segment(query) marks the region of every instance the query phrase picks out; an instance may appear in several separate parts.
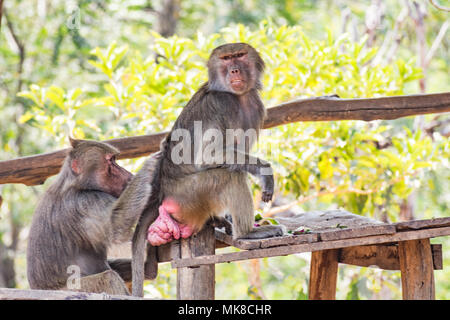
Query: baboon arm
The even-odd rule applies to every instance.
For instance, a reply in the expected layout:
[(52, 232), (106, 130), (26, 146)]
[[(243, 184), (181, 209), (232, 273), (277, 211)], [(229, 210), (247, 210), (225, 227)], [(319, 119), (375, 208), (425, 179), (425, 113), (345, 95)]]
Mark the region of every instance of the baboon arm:
[(221, 168), (226, 168), (233, 171), (245, 171), (253, 175), (258, 177), (262, 175), (271, 175), (272, 171), (270, 163), (257, 157), (251, 155), (241, 150), (231, 147), (223, 149), (223, 152), (210, 156), (203, 151), (201, 155), (203, 159), (197, 160), (196, 169), (203, 170)]
[(273, 171), (270, 163), (257, 157), (252, 156), (245, 152), (232, 148), (226, 148), (222, 154), (208, 159), (206, 156), (206, 161), (201, 162), (201, 165), (196, 168), (203, 170), (218, 168), (223, 168), (232, 171), (245, 171), (259, 178), (262, 191), (262, 200), (265, 202), (271, 201), (274, 190), (274, 184)]
[(148, 158), (141, 169), (131, 180), (117, 201), (113, 204), (111, 216), (113, 236), (113, 241), (118, 243), (130, 240), (133, 232), (133, 226), (137, 223), (138, 219), (146, 207), (152, 191), (152, 187), (151, 183), (156, 169), (157, 169), (160, 157), (160, 152), (153, 154), (149, 159)]

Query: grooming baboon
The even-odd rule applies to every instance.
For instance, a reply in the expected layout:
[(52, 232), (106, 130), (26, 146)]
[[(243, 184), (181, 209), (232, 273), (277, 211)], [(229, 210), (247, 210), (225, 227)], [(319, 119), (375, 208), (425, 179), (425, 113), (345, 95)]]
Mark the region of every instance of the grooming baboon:
[[(35, 211), (29, 235), (27, 254), (27, 271), (30, 287), (34, 289), (65, 289), (90, 292), (105, 292), (111, 294), (129, 294), (124, 281), (131, 281), (131, 263), (130, 259), (107, 260), (107, 250), (111, 244), (130, 240), (140, 212), (144, 209), (150, 195), (154, 169), (159, 153), (149, 158), (136, 176), (116, 164), (115, 159), (120, 151), (106, 143), (71, 139), (72, 149), (66, 158), (59, 175), (43, 196)], [(146, 268), (146, 277), (155, 278), (157, 264), (150, 260)], [(79, 271), (80, 279), (68, 279), (70, 272)], [(156, 258), (152, 254), (150, 258)]]
[[(256, 140), (265, 116), (265, 108), (260, 99), (258, 91), (262, 87), (260, 78), (264, 68), (264, 62), (254, 48), (244, 43), (233, 43), (220, 46), (213, 51), (208, 62), (209, 81), (198, 90), (182, 111), (169, 134), (163, 142), (161, 148), (162, 154), (156, 178), (152, 183), (154, 192), (147, 208), (141, 217), (133, 238), (133, 295), (142, 295), (144, 247), (147, 230), (149, 243), (156, 246), (169, 242), (173, 239), (185, 238), (198, 231), (214, 216), (216, 221), (227, 222), (221, 218), (227, 210), (231, 214), (233, 238), (266, 238), (283, 234), (280, 226), (264, 226), (254, 228), (254, 211), (252, 195), (247, 179), (247, 173), (257, 176), (261, 180), (262, 200), (266, 202), (272, 199), (274, 183), (271, 167), (269, 163), (248, 154), (250, 148)], [(232, 136), (232, 141), (222, 141), (229, 133), (230, 129), (238, 132), (238, 136)], [(195, 147), (199, 140), (203, 141), (200, 148)], [(200, 135), (195, 131), (200, 123)], [(181, 163), (174, 156), (186, 160)], [(246, 133), (253, 131), (254, 135), (246, 136)], [(241, 137), (249, 138), (246, 144)], [(209, 158), (205, 159), (204, 154), (209, 152)]]

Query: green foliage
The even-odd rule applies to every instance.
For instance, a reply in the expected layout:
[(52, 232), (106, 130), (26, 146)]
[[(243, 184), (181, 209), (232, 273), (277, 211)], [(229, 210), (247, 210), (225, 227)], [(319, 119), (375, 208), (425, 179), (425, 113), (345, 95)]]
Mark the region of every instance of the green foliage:
[[(150, 47), (153, 53), (143, 58), (139, 52), (129, 53), (126, 46), (118, 46), (115, 41), (106, 49), (95, 48), (91, 53), (94, 59), (89, 62), (107, 77), (100, 84), (105, 90), (99, 94), (86, 93), (75, 87), (67, 91), (57, 86), (43, 87), (33, 85), (19, 96), (32, 100), (33, 106), (20, 119), (44, 130), (64, 143), (69, 133), (79, 138), (107, 139), (122, 136), (140, 135), (169, 129), (181, 109), (206, 79), (205, 63), (213, 47), (225, 42), (248, 42), (258, 49), (266, 63), (262, 96), (266, 105), (271, 106), (300, 96), (317, 96), (336, 93), (345, 98), (386, 96), (402, 94), (405, 83), (421, 77), (421, 73), (412, 60), (406, 62), (400, 59), (389, 65), (368, 65), (376, 53), (376, 48), (364, 49), (365, 38), (354, 44), (345, 35), (334, 39), (331, 30), (325, 40), (312, 40), (305, 35), (300, 27), (276, 26), (270, 21), (261, 23), (255, 31), (240, 25), (206, 37), (200, 34), (193, 40), (176, 36), (166, 39), (154, 32)], [(387, 214), (390, 220), (396, 220), (398, 215), (398, 200), (406, 198), (418, 184), (425, 171), (434, 168), (449, 148), (447, 140), (437, 135), (434, 142), (419, 130), (414, 134), (407, 128), (394, 136), (392, 126), (384, 122), (339, 121), (341, 122), (297, 123), (275, 128), (261, 138), (262, 152), (275, 163), (279, 189), (285, 194), (299, 199), (320, 197), (321, 204), (340, 206), (359, 214)], [(387, 141), (393, 145), (385, 149), (378, 146)]]

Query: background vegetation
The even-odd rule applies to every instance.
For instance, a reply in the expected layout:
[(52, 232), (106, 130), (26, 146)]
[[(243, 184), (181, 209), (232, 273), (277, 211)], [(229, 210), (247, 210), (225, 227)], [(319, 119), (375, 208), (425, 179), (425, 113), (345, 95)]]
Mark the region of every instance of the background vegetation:
[[(169, 129), (181, 109), (206, 78), (205, 60), (216, 45), (232, 41), (247, 41), (259, 50), (267, 65), (262, 96), (267, 107), (299, 97), (318, 96), (335, 93), (344, 98), (369, 97), (450, 91), (449, 13), (438, 9), (426, 1), (299, 1), (225, 0), (220, 2), (188, 0), (130, 1), (107, 0), (85, 1), (16, 0), (2, 3), (0, 41), (0, 161), (50, 151), (67, 146), (67, 136), (71, 134), (79, 138), (104, 139), (147, 134)], [(256, 151), (272, 161), (276, 173), (277, 193), (272, 206), (262, 206), (259, 211), (266, 216), (273, 216), (281, 204), (294, 212), (340, 208), (387, 222), (449, 216), (450, 119), (448, 115), (429, 115), (389, 121), (349, 121), (293, 124), (266, 130)], [(306, 299), (310, 253), (291, 256), (217, 265), (216, 297), (222, 299)], [(49, 179), (43, 186), (0, 185), (0, 194), (4, 201), (0, 209), (0, 287), (28, 287), (25, 274), (25, 251), (28, 227), (38, 197), (53, 180)], [(397, 299), (401, 297), (399, 272), (345, 266), (340, 269), (337, 299)], [(146, 285), (147, 296), (175, 298), (175, 271), (163, 265), (158, 279)], [(450, 299), (450, 270), (435, 272), (438, 299)], [(437, 239), (444, 244), (444, 266), (450, 262), (449, 237)], [(121, 162), (134, 172), (141, 166), (143, 158)], [(255, 198), (259, 196), (255, 185)]]

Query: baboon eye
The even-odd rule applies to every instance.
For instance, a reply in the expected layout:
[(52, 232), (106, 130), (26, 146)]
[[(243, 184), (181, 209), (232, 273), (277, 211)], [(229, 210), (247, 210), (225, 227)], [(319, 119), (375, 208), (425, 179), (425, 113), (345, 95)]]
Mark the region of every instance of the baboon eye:
[(240, 53), (238, 53), (234, 56), (238, 58), (245, 56), (244, 55), (246, 54), (242, 52)]
[(221, 59), (226, 60), (230, 60), (231, 59), (231, 55), (226, 55), (221, 57), (223, 58)]

